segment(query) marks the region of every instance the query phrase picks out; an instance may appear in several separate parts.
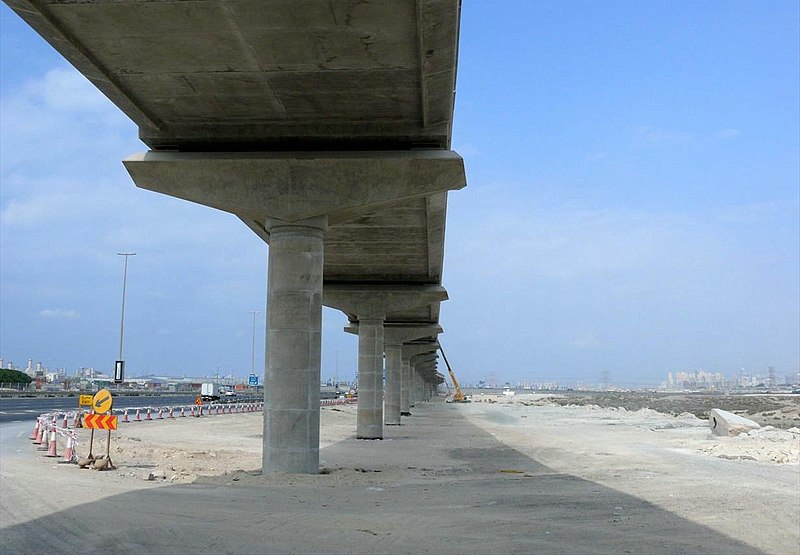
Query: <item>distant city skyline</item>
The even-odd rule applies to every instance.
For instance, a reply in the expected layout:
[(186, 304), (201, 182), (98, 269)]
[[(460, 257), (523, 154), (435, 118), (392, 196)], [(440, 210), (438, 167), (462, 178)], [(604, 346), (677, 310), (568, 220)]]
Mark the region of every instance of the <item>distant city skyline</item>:
[[(614, 382), (657, 386), (671, 373), (703, 368), (729, 375), (773, 365), (782, 376), (800, 370), (800, 33), (797, 2), (640, 3), (511, 2), (465, 2), (462, 10), (453, 148), (465, 157), (468, 187), (449, 195), (443, 284), (451, 297), (441, 308), (442, 342), (459, 380), (470, 384), (493, 376), (497, 383), (544, 380), (598, 384), (606, 371)], [(48, 367), (112, 369), (118, 354), (123, 263), (117, 252), (137, 252), (128, 265), (124, 354), (127, 376), (148, 373), (250, 373), (254, 311), (260, 311), (255, 330), (256, 374), (264, 369), (266, 245), (234, 216), (135, 188), (120, 161), (145, 149), (133, 124), (3, 4), (0, 13), (0, 357), (19, 363), (33, 357)], [(348, 322), (340, 312), (323, 310), (322, 378), (355, 375), (358, 338), (341, 330)]]

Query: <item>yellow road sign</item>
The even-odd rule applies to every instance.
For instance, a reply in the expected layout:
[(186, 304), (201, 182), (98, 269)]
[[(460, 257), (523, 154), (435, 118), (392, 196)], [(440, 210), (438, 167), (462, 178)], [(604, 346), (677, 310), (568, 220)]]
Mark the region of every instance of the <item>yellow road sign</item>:
[(102, 389), (93, 396), (92, 405), (95, 412), (100, 414), (105, 413), (111, 410), (112, 404), (112, 397), (110, 392), (106, 389)]
[(92, 406), (93, 404), (93, 396), (91, 395), (87, 395), (81, 394), (79, 397), (79, 406)]

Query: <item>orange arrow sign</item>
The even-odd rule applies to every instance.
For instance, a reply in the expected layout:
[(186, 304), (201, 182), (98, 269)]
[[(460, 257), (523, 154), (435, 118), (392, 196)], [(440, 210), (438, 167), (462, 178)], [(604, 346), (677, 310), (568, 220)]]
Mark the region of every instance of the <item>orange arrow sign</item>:
[(86, 428), (106, 430), (117, 430), (118, 416), (95, 414), (87, 414), (84, 418), (84, 427)]

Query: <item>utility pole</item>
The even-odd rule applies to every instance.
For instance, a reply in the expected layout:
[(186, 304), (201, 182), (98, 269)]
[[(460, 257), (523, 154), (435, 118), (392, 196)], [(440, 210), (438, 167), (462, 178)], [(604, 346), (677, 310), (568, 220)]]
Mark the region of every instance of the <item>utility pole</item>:
[(254, 368), (255, 354), (255, 339), (256, 317), (259, 313), (260, 315), (260, 311), (250, 311), (253, 317), (252, 334), (252, 339), (251, 362), (251, 374), (255, 374)]
[(134, 256), (138, 253), (117, 253), (117, 255), (124, 257), (124, 266), (123, 281), (122, 300), (121, 315), (119, 348), (118, 357), (115, 367), (115, 382), (119, 384), (124, 382), (124, 368), (123, 349), (124, 327), (125, 304), (126, 298), (127, 269), (128, 263), (128, 259), (130, 256)]

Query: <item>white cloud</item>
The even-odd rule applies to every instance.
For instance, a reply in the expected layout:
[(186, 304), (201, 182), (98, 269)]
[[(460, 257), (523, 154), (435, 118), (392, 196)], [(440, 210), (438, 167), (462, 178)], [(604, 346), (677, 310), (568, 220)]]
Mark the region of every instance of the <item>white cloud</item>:
[(24, 90), (27, 97), (35, 102), (43, 104), (46, 109), (59, 112), (82, 112), (103, 110), (108, 108), (109, 102), (86, 78), (76, 71), (70, 68), (56, 68), (47, 72), (42, 79), (26, 83)]
[(671, 129), (660, 129), (649, 126), (641, 126), (635, 129), (635, 136), (638, 143), (644, 145), (668, 145), (689, 143), (694, 139), (694, 135), (688, 131)]
[(39, 315), (46, 318), (59, 319), (74, 319), (79, 317), (78, 311), (71, 309), (46, 309), (39, 311)]
[(716, 133), (716, 137), (722, 139), (731, 139), (739, 137), (741, 133), (738, 129), (729, 128), (720, 130)]
[(572, 340), (572, 345), (580, 349), (588, 349), (595, 348), (601, 346), (601, 342), (595, 333), (586, 333), (579, 335)]

